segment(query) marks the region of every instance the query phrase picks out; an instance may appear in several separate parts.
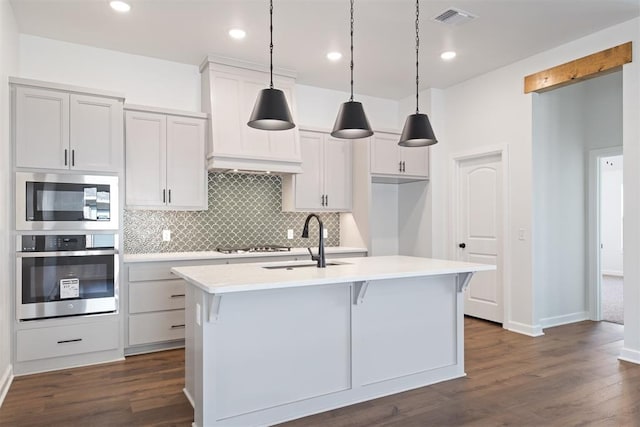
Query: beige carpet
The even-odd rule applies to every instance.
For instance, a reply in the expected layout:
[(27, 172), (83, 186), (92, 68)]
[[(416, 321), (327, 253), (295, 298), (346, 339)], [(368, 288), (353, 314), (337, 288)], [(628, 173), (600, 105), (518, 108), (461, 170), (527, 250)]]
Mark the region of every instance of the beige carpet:
[(602, 320), (619, 324), (623, 324), (623, 277), (603, 275), (601, 285), (601, 296)]

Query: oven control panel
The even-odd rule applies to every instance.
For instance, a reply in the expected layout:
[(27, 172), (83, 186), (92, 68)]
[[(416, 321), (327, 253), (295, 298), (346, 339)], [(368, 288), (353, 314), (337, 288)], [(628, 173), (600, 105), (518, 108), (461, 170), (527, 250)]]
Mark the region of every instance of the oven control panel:
[(69, 251), (82, 251), (88, 249), (101, 249), (114, 248), (115, 235), (109, 234), (103, 234), (99, 235), (23, 235), (19, 237), (20, 252), (46, 252)]

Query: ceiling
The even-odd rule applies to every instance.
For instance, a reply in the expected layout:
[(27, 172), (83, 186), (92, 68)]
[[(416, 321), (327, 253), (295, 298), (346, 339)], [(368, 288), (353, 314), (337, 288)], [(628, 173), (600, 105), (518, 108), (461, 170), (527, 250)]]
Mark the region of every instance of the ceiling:
[[(265, 64), (269, 61), (268, 1), (261, 0), (128, 0), (133, 7), (127, 15), (114, 12), (105, 0), (11, 0), (20, 32), (60, 40), (196, 65), (209, 53)], [(421, 0), (420, 5), (420, 88), (444, 88), (599, 30), (637, 17), (640, 12), (640, 0), (508, 0), (494, 1), (472, 0)], [(274, 0), (274, 66), (298, 71), (298, 83), (345, 91), (349, 91), (349, 0)], [(356, 93), (395, 99), (411, 95), (415, 89), (415, 2), (411, 0), (357, 0), (355, 4), (354, 76)], [(434, 21), (434, 17), (450, 7), (458, 8), (476, 15), (476, 19), (463, 25), (453, 26)], [(226, 33), (235, 26), (246, 30), (248, 36), (242, 41), (232, 40)], [(330, 50), (340, 50), (344, 56), (336, 64), (328, 61), (325, 55)], [(443, 50), (455, 50), (459, 54), (453, 61), (445, 62), (438, 57)]]

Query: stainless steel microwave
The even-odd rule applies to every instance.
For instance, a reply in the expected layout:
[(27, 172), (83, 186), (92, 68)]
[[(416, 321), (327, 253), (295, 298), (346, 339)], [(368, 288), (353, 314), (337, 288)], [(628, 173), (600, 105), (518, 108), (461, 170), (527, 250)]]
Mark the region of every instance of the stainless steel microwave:
[(72, 175), (60, 174), (16, 172), (16, 230), (117, 230), (119, 225), (118, 216), (118, 177), (114, 176)]

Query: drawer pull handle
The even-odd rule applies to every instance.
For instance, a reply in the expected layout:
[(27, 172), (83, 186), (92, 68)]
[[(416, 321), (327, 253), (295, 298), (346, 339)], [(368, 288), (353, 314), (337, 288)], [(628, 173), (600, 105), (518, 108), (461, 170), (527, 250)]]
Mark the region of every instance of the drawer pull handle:
[(185, 297), (185, 294), (173, 294), (169, 297), (174, 298)]
[(180, 324), (178, 325), (173, 325), (172, 324), (171, 329), (181, 329), (185, 328), (185, 324)]
[(82, 341), (82, 338), (76, 338), (78, 339), (73, 339), (57, 341), (58, 344), (71, 343), (75, 342), (79, 342)]

